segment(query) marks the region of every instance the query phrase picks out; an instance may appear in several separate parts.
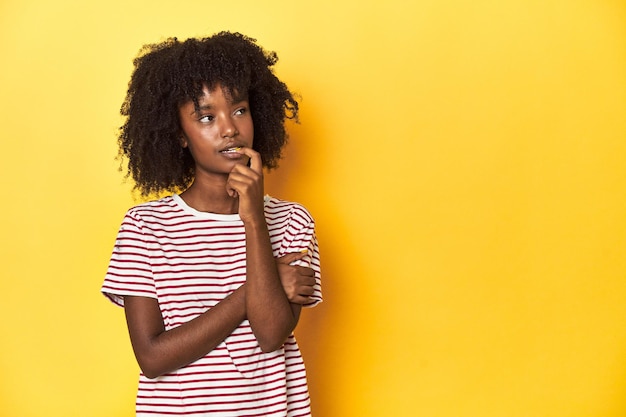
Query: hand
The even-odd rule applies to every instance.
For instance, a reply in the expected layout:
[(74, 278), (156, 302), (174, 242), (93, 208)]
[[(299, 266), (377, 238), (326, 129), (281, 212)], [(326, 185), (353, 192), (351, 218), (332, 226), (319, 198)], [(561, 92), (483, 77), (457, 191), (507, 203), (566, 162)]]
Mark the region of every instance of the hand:
[(260, 154), (249, 147), (244, 147), (237, 151), (249, 157), (250, 162), (250, 166), (242, 164), (237, 164), (230, 173), (226, 185), (228, 194), (232, 197), (239, 199), (239, 205), (238, 212), (241, 218), (244, 223), (256, 219), (264, 219), (264, 206), (263, 201), (264, 197), (263, 170), (262, 162)]
[(283, 288), (290, 302), (296, 304), (306, 304), (311, 302), (310, 296), (314, 294), (314, 286), (316, 282), (313, 269), (306, 267), (290, 264), (305, 257), (308, 254), (305, 252), (293, 252), (276, 259), (278, 271)]

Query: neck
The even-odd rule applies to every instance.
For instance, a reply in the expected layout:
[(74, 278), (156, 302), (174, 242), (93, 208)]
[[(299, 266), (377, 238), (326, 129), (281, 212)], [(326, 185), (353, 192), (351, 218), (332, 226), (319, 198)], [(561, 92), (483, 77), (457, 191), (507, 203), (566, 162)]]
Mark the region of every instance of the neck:
[(196, 178), (190, 187), (180, 195), (187, 205), (199, 211), (220, 214), (234, 214), (238, 213), (238, 199), (230, 197), (226, 191), (226, 181), (220, 182), (213, 181), (208, 183), (204, 183)]

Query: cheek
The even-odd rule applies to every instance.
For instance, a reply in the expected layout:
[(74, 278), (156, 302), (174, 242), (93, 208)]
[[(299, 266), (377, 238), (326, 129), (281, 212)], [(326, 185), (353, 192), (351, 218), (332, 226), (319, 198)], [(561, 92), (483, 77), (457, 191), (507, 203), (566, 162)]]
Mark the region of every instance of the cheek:
[(191, 148), (192, 147), (199, 148), (213, 145), (219, 142), (219, 135), (215, 128), (211, 126), (193, 126), (188, 128), (183, 127), (183, 136), (187, 142), (187, 146)]
[(245, 129), (246, 128), (247, 135), (251, 138), (249, 139), (253, 141), (254, 137), (254, 126), (251, 118), (248, 124), (247, 122)]

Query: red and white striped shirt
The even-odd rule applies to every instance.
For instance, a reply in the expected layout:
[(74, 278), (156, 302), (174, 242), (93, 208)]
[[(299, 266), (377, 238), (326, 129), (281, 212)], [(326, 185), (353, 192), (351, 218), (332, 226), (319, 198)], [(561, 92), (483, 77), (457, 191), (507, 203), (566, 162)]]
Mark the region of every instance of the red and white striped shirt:
[[(229, 215), (201, 212), (189, 207), (177, 194), (136, 206), (128, 211), (120, 228), (102, 289), (103, 293), (121, 307), (126, 295), (150, 297), (158, 300), (167, 331), (196, 317), (211, 308), (244, 283), (246, 279), (246, 254), (244, 225), (237, 214)], [(246, 319), (229, 337), (202, 358), (180, 369), (153, 379), (140, 375), (136, 406), (137, 416), (172, 415), (200, 416), (310, 416), (310, 403), (303, 360), (293, 333), (280, 350), (268, 353), (262, 352)], [(275, 257), (308, 249), (308, 256), (299, 263), (314, 269), (317, 283), (311, 306), (321, 302), (319, 251), (312, 218), (305, 208), (298, 204), (265, 197), (265, 214)]]

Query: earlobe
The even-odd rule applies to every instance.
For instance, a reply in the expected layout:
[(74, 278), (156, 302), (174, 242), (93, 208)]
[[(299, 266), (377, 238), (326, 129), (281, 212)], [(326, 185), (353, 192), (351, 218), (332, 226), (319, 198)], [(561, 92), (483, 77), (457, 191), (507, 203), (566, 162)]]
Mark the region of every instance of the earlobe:
[(188, 143), (187, 139), (184, 134), (181, 134), (179, 137), (179, 142), (182, 148), (186, 148), (188, 147)]

